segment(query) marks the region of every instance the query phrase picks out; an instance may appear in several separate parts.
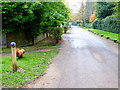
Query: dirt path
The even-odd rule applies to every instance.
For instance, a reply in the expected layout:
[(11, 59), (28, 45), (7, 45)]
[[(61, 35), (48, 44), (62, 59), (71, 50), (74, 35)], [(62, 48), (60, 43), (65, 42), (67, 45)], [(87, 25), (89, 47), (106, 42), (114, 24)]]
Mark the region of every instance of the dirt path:
[(62, 48), (59, 54), (54, 57), (52, 63), (46, 71), (47, 75), (46, 73), (44, 76), (29, 84), (24, 85), (22, 88), (26, 87), (29, 88), (117, 88), (118, 86), (118, 46), (117, 44), (107, 40), (102, 39), (99, 37), (87, 31), (77, 27), (72, 27), (69, 34), (65, 34), (62, 36), (63, 38)]

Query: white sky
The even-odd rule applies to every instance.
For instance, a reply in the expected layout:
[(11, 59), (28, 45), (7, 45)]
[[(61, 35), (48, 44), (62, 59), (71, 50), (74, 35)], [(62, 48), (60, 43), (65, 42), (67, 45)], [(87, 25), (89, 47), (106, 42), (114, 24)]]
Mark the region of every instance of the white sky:
[(68, 3), (66, 4), (70, 4), (68, 5), (70, 9), (72, 9), (73, 14), (74, 13), (77, 13), (80, 7), (81, 3), (81, 2), (85, 2), (87, 0), (66, 0), (64, 1)]

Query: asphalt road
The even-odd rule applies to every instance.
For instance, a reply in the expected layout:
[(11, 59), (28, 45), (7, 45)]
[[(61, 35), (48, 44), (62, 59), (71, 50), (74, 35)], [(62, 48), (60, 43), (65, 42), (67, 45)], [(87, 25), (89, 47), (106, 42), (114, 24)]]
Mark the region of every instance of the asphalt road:
[(89, 32), (88, 31), (78, 27), (72, 27), (69, 33), (62, 36), (63, 37), (63, 41), (61, 45), (61, 50), (58, 55), (55, 56), (52, 63), (46, 71), (47, 74), (35, 81), (31, 83), (24, 86), (22, 87), (33, 88), (118, 88), (118, 46), (117, 44), (113, 42), (100, 37), (93, 34)]

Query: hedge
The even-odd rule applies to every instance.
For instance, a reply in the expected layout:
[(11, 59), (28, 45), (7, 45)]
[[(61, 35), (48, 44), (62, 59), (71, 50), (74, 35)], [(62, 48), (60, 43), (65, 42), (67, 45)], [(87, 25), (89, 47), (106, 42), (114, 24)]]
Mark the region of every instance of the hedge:
[[(96, 19), (93, 23), (88, 24), (89, 26), (86, 26), (88, 28), (89, 27), (89, 28), (93, 28), (93, 29), (100, 29), (100, 30), (108, 31), (108, 32), (112, 32), (112, 33), (120, 33), (119, 23), (117, 22), (117, 20), (114, 19), (114, 17), (111, 16), (106, 17), (105, 19)], [(91, 26), (90, 26), (91, 25)]]
[(88, 28), (92, 28), (92, 23), (85, 23), (85, 27)]
[(49, 34), (49, 38), (50, 37), (56, 42), (54, 43), (58, 43), (59, 40), (61, 40), (61, 35), (63, 34), (63, 30), (65, 30), (61, 27), (48, 27), (47, 30)]
[(67, 32), (69, 28), (68, 26), (64, 26), (64, 33), (68, 33)]

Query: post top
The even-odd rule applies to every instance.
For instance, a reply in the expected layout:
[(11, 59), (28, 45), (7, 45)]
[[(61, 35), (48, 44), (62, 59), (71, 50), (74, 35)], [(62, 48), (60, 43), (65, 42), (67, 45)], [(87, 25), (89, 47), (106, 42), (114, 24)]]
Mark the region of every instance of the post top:
[(11, 42), (10, 45), (12, 46), (16, 46), (16, 43), (15, 42)]

